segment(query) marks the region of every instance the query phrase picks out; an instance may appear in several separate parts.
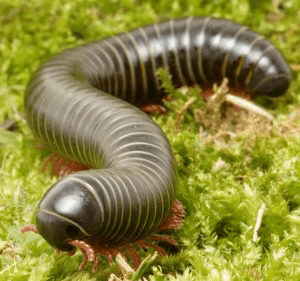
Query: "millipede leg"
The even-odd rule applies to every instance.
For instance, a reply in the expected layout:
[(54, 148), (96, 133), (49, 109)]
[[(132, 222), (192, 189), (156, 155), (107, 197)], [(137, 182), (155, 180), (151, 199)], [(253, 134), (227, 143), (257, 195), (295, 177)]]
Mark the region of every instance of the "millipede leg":
[(24, 225), (23, 227), (18, 230), (22, 233), (30, 232), (39, 233), (36, 227), (37, 226), (31, 225)]
[(44, 172), (48, 166), (49, 165), (51, 165), (52, 171), (52, 175), (54, 176), (58, 176), (61, 178), (68, 175), (79, 171), (86, 170), (89, 168), (77, 162), (73, 161), (70, 160), (54, 152), (44, 161), (42, 168), (42, 172)]
[(158, 229), (159, 230), (173, 229), (177, 229), (181, 228), (184, 221), (183, 217), (185, 213), (184, 210), (184, 208), (182, 204), (179, 200), (175, 199), (172, 205), (168, 215), (159, 226)]

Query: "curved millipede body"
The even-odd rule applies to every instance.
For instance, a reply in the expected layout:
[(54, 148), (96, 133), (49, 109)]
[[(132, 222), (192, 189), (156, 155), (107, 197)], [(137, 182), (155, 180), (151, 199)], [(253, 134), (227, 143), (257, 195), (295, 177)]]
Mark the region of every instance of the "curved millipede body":
[(168, 141), (160, 128), (145, 114), (132, 105), (164, 95), (155, 73), (160, 66), (168, 69), (176, 86), (199, 84), (204, 88), (220, 82), (224, 77), (228, 77), (230, 86), (251, 92), (255, 95), (278, 96), (284, 94), (289, 86), (291, 76), (290, 71), (284, 59), (277, 49), (260, 35), (249, 30), (244, 26), (225, 20), (206, 17), (197, 17), (173, 20), (141, 28), (109, 38), (64, 51), (44, 64), (35, 74), (28, 85), (25, 98), (26, 115), (30, 128), (44, 143), (55, 151), (71, 159), (84, 164), (94, 169), (72, 174), (62, 179), (49, 189), (40, 203), (37, 214), (37, 228), (44, 238), (52, 245), (59, 249), (68, 251), (72, 249), (69, 240), (78, 239), (111, 247), (133, 242), (147, 236), (158, 227), (167, 214), (174, 199), (176, 176), (174, 161)]

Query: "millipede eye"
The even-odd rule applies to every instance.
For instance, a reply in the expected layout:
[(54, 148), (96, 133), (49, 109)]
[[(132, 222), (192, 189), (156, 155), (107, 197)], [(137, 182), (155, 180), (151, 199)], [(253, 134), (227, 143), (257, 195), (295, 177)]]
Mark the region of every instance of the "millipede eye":
[(80, 232), (80, 231), (77, 227), (72, 225), (68, 225), (66, 228), (66, 232), (70, 238), (72, 238), (77, 237)]

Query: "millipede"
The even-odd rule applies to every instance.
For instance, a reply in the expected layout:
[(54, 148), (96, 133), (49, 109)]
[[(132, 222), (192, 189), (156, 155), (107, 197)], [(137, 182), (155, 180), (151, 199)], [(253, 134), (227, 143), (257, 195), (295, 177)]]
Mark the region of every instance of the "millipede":
[(208, 17), (190, 17), (158, 23), (63, 51), (42, 65), (35, 73), (28, 84), (25, 96), (25, 109), (28, 125), (36, 136), (48, 147), (67, 158), (85, 165), (91, 169), (74, 173), (62, 178), (47, 191), (39, 204), (36, 216), (36, 229), (48, 243), (60, 250), (72, 252), (75, 246), (79, 246), (87, 256), (86, 260), (93, 260), (96, 264), (96, 258), (88, 254), (89, 250), (105, 254), (111, 248), (110, 257), (119, 246), (128, 245), (130, 253), (134, 243), (144, 246), (149, 245), (142, 240), (152, 235), (153, 239), (160, 240), (154, 235), (167, 216), (175, 199), (176, 169), (170, 145), (164, 133), (150, 117), (135, 106), (150, 100), (162, 99), (166, 95), (155, 72), (160, 68), (167, 69), (176, 87), (198, 85), (205, 89), (227, 77), (231, 88), (252, 93), (253, 97), (263, 95), (273, 97), (284, 95), (290, 84), (291, 72), (282, 54), (267, 40), (260, 35), (239, 24), (227, 20)]

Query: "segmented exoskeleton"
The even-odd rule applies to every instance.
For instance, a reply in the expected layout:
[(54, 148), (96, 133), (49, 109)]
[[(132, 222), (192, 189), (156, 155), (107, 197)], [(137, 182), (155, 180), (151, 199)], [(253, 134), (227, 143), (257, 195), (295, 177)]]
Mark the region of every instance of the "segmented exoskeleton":
[(30, 128), (47, 146), (70, 159), (83, 163), (93, 169), (72, 174), (62, 179), (48, 190), (39, 205), (37, 216), (37, 228), (44, 238), (52, 245), (59, 249), (69, 251), (74, 247), (67, 243), (74, 238), (113, 247), (138, 240), (147, 236), (158, 227), (167, 214), (174, 199), (176, 178), (175, 166), (170, 146), (163, 132), (147, 115), (131, 105), (164, 95), (156, 74), (157, 69), (161, 67), (168, 69), (176, 86), (199, 84), (203, 87), (211, 87), (213, 83), (220, 83), (224, 77), (228, 77), (230, 86), (251, 92), (255, 95), (278, 96), (284, 94), (289, 86), (291, 77), (290, 71), (283, 57), (277, 49), (260, 35), (249, 30), (244, 26), (225, 20), (206, 17), (193, 17), (169, 21), (141, 28), (65, 51), (45, 63), (35, 74), (28, 85), (25, 98), (26, 115)]

